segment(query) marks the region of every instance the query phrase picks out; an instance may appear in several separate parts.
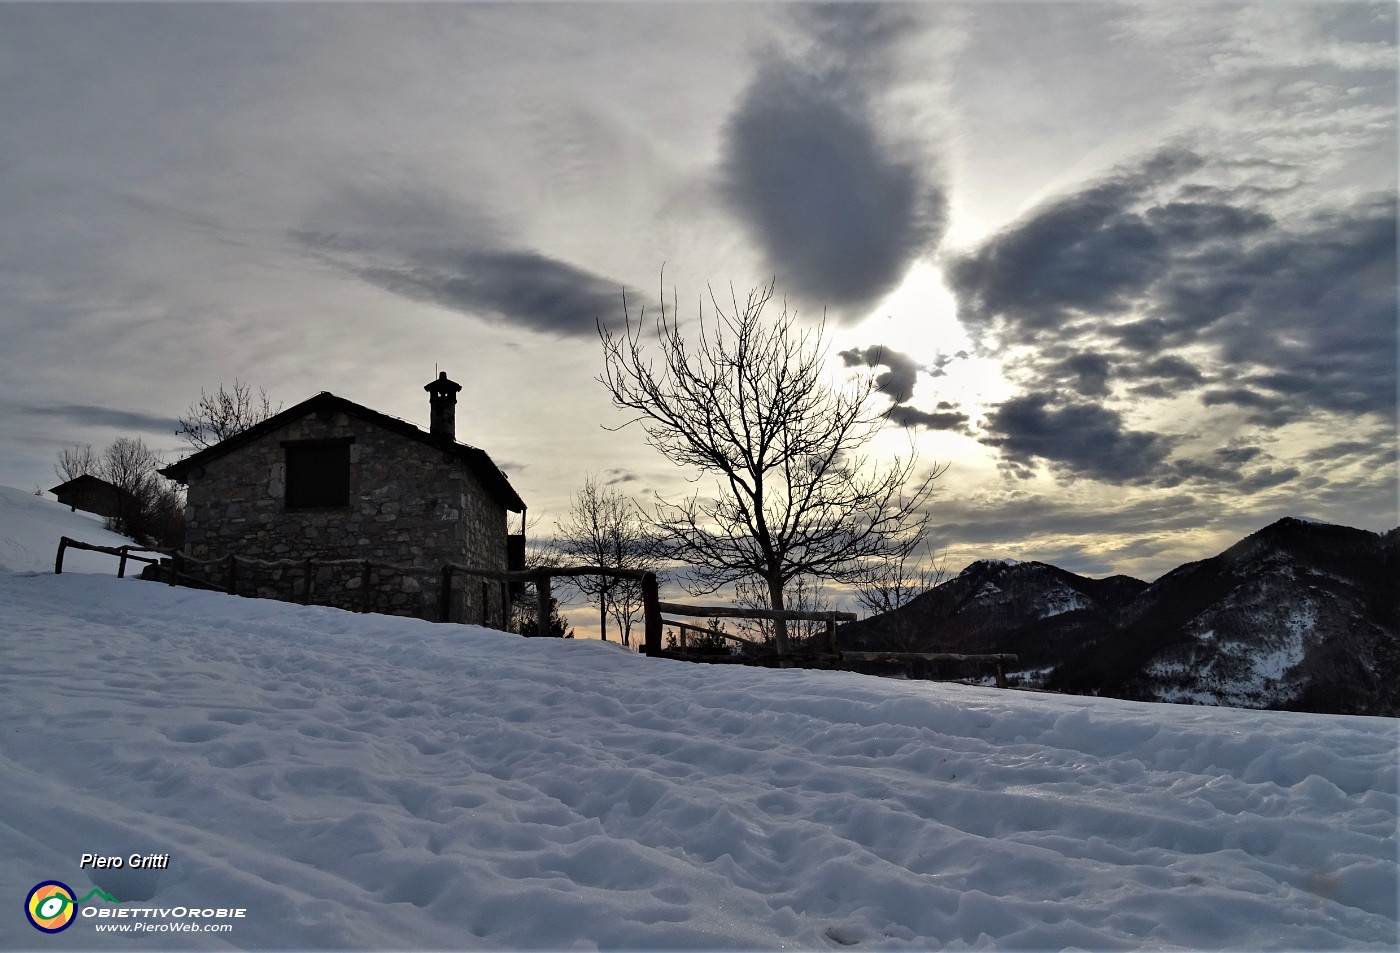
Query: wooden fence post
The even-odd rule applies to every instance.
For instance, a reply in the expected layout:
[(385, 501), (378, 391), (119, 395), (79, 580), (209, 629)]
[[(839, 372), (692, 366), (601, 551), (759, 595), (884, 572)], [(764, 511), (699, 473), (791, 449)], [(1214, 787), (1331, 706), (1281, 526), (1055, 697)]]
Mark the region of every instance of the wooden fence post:
[(125, 545), (120, 548), (120, 556), (118, 574), (118, 578), (124, 578), (129, 552), (129, 547)]
[(1005, 671), (1005, 665), (1002, 657), (997, 657), (995, 663), (995, 668), (996, 686), (1005, 690), (1008, 686)]
[(535, 582), (537, 593), (537, 623), (536, 632), (537, 636), (543, 636), (547, 634), (550, 621), (551, 576), (543, 570), (535, 573)]
[(172, 553), (171, 564), (171, 574), (169, 582), (169, 586), (175, 586), (179, 577), (183, 572), (184, 566), (183, 555), (177, 551)]
[(370, 612), (371, 608), (370, 578), (371, 574), (371, 562), (367, 560), (363, 562), (361, 576), (361, 612), (366, 613)]
[(63, 564), (65, 551), (70, 540), (64, 535), (60, 540), (57, 552), (55, 566), (55, 574), (61, 574), (63, 570)]
[(659, 654), (662, 649), (662, 616), (659, 607), (659, 595), (657, 579), (654, 573), (648, 572), (642, 578), (641, 587), (644, 609), (644, 642), (643, 653), (649, 656)]
[(312, 592), (314, 568), (312, 558), (307, 557), (304, 562), (304, 575), (302, 593), (302, 604), (309, 604)]
[(452, 577), (453, 571), (451, 564), (445, 564), (441, 570), (441, 586), (439, 604), (439, 621), (445, 623), (450, 621), (451, 594)]
[(826, 622), (826, 633), (830, 651), (833, 656), (839, 656), (839, 652), (836, 631), (837, 627), (835, 613), (829, 613)]

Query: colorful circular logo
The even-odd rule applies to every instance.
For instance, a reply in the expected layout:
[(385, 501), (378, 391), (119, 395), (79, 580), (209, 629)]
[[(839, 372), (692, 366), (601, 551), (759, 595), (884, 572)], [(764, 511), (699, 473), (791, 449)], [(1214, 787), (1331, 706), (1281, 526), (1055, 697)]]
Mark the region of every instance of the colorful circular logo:
[(46, 933), (57, 933), (71, 925), (76, 915), (76, 902), (73, 892), (66, 884), (56, 881), (45, 881), (35, 886), (28, 894), (25, 904), (27, 918), (36, 929)]

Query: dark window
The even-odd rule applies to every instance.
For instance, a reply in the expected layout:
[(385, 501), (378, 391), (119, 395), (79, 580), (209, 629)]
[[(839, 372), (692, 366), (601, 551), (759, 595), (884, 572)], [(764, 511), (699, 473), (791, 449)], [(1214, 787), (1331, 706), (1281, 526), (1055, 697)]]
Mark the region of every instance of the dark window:
[(350, 446), (348, 442), (291, 444), (286, 446), (286, 509), (341, 507), (349, 506)]

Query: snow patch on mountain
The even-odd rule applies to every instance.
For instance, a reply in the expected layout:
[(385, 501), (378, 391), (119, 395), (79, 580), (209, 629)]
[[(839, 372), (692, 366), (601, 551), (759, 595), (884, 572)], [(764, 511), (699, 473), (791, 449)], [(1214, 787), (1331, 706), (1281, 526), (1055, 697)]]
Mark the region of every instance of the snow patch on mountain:
[(1048, 618), (1070, 612), (1089, 608), (1093, 604), (1081, 594), (1067, 587), (1060, 587), (1046, 592), (1038, 614), (1038, 618)]

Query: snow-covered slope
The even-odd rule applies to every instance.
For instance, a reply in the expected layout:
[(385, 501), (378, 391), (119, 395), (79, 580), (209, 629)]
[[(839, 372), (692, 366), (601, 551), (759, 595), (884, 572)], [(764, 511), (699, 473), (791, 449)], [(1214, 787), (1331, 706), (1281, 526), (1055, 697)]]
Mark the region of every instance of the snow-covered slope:
[[(852, 674), (697, 665), (644, 658), (598, 641), (528, 640), (489, 630), (223, 596), (98, 575), (0, 572), (0, 897), (0, 949), (760, 949), (1102, 948), (1395, 949), (1397, 723), (1393, 720), (1180, 707), (878, 679)], [(68, 930), (44, 937), (18, 911), (29, 890), (44, 880), (63, 881), (85, 900)], [(83, 855), (169, 855), (165, 869), (84, 869)], [(231, 926), (229, 933), (165, 932), (169, 924)]]
[[(58, 502), (13, 488), (0, 486), (0, 570), (53, 572), (59, 539), (64, 536), (95, 544), (113, 547), (132, 544), (131, 540), (106, 530), (102, 518), (80, 511), (74, 511)], [(115, 572), (118, 560), (108, 555), (73, 550), (65, 554), (64, 572)]]

